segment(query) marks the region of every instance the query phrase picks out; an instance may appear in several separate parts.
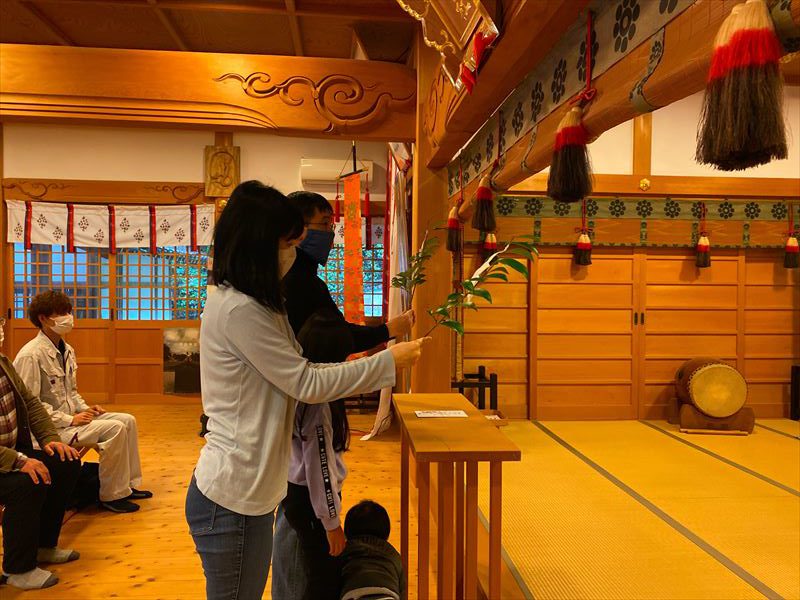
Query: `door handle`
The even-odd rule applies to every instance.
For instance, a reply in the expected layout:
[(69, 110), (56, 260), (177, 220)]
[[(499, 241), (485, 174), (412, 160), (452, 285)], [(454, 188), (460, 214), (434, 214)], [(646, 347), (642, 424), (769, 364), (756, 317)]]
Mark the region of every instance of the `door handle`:
[(639, 314), (638, 312), (634, 312), (634, 325), (638, 325), (639, 318)]
[(642, 312), (641, 315), (641, 324), (644, 325), (645, 325), (645, 312)]

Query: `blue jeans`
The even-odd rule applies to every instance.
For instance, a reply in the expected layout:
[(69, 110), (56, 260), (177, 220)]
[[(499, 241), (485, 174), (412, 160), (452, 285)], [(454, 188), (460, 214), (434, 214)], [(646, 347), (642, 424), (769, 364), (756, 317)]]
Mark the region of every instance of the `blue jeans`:
[(283, 506), (279, 505), (277, 510), (274, 537), (272, 576), (272, 598), (276, 600), (303, 600), (308, 586), (309, 576), (307, 561), (297, 533), (286, 519)]
[(258, 516), (247, 516), (236, 513), (210, 500), (201, 493), (193, 476), (188, 489), (185, 508), (186, 517), (197, 551), (200, 556), (206, 580), (206, 596), (208, 600), (261, 600), (265, 588), (271, 560), (274, 513)]

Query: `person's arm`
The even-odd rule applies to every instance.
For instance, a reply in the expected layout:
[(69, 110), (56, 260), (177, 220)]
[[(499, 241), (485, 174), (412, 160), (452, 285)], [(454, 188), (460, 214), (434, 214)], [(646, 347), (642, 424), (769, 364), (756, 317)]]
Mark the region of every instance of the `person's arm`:
[(60, 442), (60, 438), (52, 420), (44, 405), (34, 393), (30, 390), (6, 357), (0, 357), (5, 363), (5, 369), (11, 380), (13, 386), (20, 395), (27, 408), (29, 428), (43, 449), (46, 444), (53, 442)]
[(18, 378), (24, 385), (32, 397), (36, 399), (42, 411), (44, 411), (50, 421), (58, 427), (64, 428), (70, 426), (73, 421), (73, 416), (69, 414), (55, 409), (48, 403), (39, 401), (41, 393), (41, 373), (39, 363), (32, 354), (25, 354), (17, 356), (13, 364), (13, 368), (18, 376)]
[(224, 328), (228, 340), (238, 352), (239, 356), (273, 385), (294, 399), (310, 404), (327, 402), (354, 394), (364, 393), (395, 385), (395, 362), (391, 352), (383, 351), (371, 357), (339, 364), (325, 365), (311, 364), (301, 356), (279, 325), (281, 316), (254, 303), (238, 305), (219, 325)]
[(330, 410), (327, 405), (315, 405), (307, 407), (303, 420), (303, 435), (302, 448), (304, 468), (311, 502), (316, 516), (322, 523), (326, 532), (341, 527), (341, 505), (339, 483), (340, 477), (332, 444), (332, 428)]
[(91, 412), (91, 409), (79, 393), (77, 389), (77, 363), (73, 350), (70, 356), (69, 361), (67, 376), (70, 380), (71, 392), (72, 406), (76, 407), (76, 413), (85, 412)]

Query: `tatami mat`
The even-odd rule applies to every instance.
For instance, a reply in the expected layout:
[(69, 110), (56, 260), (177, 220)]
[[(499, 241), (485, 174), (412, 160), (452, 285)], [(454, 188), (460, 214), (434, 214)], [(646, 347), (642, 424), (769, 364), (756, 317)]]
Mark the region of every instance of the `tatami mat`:
[[(618, 422), (550, 422), (545, 424), (550, 430), (628, 485), (776, 593), (770, 594), (785, 598), (800, 598), (800, 498), (635, 421)], [(774, 460), (778, 462), (792, 459), (782, 437), (775, 435), (774, 440)], [(747, 438), (738, 438), (745, 445)]]
[[(520, 463), (504, 463), (503, 544), (506, 552), (534, 597), (538, 599), (713, 599), (764, 598), (762, 594), (611, 482), (529, 422), (513, 422), (502, 430), (521, 447), (524, 457)], [(481, 478), (480, 506), (488, 514), (487, 472), (483, 470)]]
[(687, 434), (679, 432), (679, 426), (670, 424), (665, 421), (647, 421), (652, 425), (675, 436), (693, 445), (698, 446), (722, 458), (733, 462), (787, 487), (800, 495), (800, 440), (777, 434), (762, 427), (756, 427), (751, 435), (741, 436), (694, 434)]
[(756, 429), (764, 429), (768, 431), (770, 429), (797, 437), (800, 436), (800, 421), (795, 421), (788, 419), (757, 419), (757, 425), (763, 426)]

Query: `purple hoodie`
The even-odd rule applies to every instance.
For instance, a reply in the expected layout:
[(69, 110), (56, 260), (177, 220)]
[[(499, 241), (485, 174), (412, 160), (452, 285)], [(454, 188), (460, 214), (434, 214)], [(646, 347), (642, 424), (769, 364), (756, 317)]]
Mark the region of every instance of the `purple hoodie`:
[[(288, 479), (291, 483), (308, 487), (311, 501), (316, 515), (322, 523), (327, 532), (341, 526), (341, 508), (340, 491), (347, 474), (347, 468), (343, 460), (343, 452), (335, 453), (332, 446), (333, 434), (330, 406), (326, 403), (307, 405), (298, 401), (296, 409), (294, 429)], [(302, 419), (302, 435), (297, 435)]]

